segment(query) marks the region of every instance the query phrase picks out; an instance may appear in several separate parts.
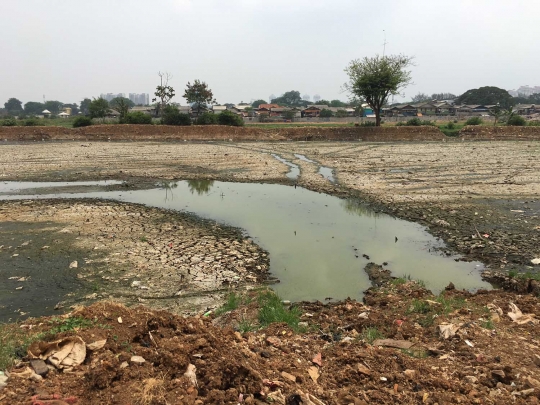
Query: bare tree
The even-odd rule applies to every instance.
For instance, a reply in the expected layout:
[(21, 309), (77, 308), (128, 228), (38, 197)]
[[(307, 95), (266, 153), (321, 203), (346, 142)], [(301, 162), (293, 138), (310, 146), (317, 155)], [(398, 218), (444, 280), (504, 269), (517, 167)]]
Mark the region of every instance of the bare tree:
[(156, 87), (155, 98), (151, 99), (153, 103), (159, 100), (157, 108), (156, 115), (161, 116), (165, 108), (173, 97), (175, 96), (175, 92), (173, 88), (169, 84), (169, 80), (172, 80), (172, 75), (167, 72), (158, 72), (158, 76), (160, 77), (160, 84)]

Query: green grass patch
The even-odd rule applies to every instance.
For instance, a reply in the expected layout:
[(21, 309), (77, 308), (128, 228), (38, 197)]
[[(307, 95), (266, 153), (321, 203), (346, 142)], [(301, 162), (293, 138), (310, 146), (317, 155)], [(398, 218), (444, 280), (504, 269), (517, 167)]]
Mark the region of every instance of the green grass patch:
[(397, 286), (401, 285), (406, 284), (408, 280), (404, 278), (394, 278), (396, 279), (392, 279), (390, 283), (395, 286)]
[(488, 320), (481, 321), (480, 326), (485, 329), (493, 330), (495, 327), (493, 321), (490, 319)]
[(402, 353), (411, 357), (421, 359), (426, 358), (430, 355), (429, 354), (425, 348), (419, 347), (420, 348), (401, 349)]
[(415, 299), (411, 301), (411, 304), (407, 312), (410, 313), (426, 314), (430, 312), (431, 308), (429, 303), (423, 300), (421, 300)]
[(215, 314), (219, 316), (220, 315), (229, 312), (238, 308), (242, 303), (242, 298), (239, 294), (232, 292), (227, 297), (226, 301), (222, 307), (218, 308), (215, 312)]
[(238, 325), (238, 331), (241, 333), (251, 332), (256, 330), (257, 326), (251, 321), (247, 319), (243, 318), (242, 319)]
[(371, 344), (376, 340), (379, 339), (384, 339), (385, 335), (375, 327), (368, 327), (364, 329), (363, 329), (361, 334), (360, 335), (361, 338)]
[(466, 303), (465, 299), (460, 297), (454, 297), (448, 298), (441, 294), (437, 297), (436, 301), (441, 304), (440, 308), (438, 305), (435, 309), (437, 313), (447, 315), (453, 311), (464, 307)]
[(72, 331), (90, 327), (94, 326), (95, 322), (82, 317), (70, 317), (66, 318), (52, 318), (48, 323), (52, 325), (47, 334), (53, 335), (59, 333)]
[(301, 313), (300, 309), (294, 306), (288, 307), (283, 303), (281, 298), (272, 291), (260, 292), (258, 299), (259, 305), (258, 320), (261, 326), (267, 326), (273, 323), (287, 323), (293, 330), (298, 331), (299, 329), (298, 325)]

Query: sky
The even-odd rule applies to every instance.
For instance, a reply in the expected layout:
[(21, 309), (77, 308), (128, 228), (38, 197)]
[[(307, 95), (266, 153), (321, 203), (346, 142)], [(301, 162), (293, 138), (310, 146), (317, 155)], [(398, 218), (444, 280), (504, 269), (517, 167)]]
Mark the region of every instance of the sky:
[(100, 93), (153, 93), (158, 82), (158, 71), (170, 72), (177, 96), (172, 100), (186, 105), (182, 96), (187, 82), (197, 79), (207, 82), (219, 103), (247, 102), (294, 90), (313, 96), (318, 93), (324, 99), (349, 99), (342, 87), (347, 79), (344, 69), (351, 60), (382, 54), (386, 36), (386, 54), (403, 54), (416, 57), (412, 71), (413, 83), (404, 92), (404, 100), (418, 93), (450, 92), (458, 95), (469, 89), (489, 85), (513, 90), (522, 85), (540, 85), (540, 25), (537, 19), (540, 14), (540, 0), (414, 0), (270, 0), (143, 0), (3, 0), (0, 15), (0, 106), (12, 96), (24, 101), (60, 100), (65, 103), (79, 102), (84, 98), (98, 97)]

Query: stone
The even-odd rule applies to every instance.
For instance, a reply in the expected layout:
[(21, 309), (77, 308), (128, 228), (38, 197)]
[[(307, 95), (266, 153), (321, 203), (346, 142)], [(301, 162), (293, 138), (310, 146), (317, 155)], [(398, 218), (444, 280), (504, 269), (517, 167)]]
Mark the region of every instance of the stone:
[(467, 383), (474, 384), (478, 382), (478, 378), (474, 376), (465, 376), (464, 379)]
[(540, 388), (540, 381), (535, 379), (531, 377), (526, 377), (525, 380), (527, 387), (532, 388)]
[(5, 373), (0, 371), (0, 390), (4, 388), (7, 384), (8, 378), (9, 377), (5, 375)]
[(132, 356), (130, 360), (131, 362), (135, 364), (140, 365), (144, 364), (146, 361), (143, 357), (139, 356)]
[(45, 376), (49, 371), (49, 369), (44, 361), (40, 359), (32, 359), (31, 361), (30, 359), (30, 364), (33, 369), (35, 373), (41, 376)]
[(282, 373), (281, 371), (281, 376), (284, 378), (289, 380), (293, 382), (296, 382), (296, 376), (290, 374), (284, 371)]
[(121, 369), (127, 368), (129, 365), (127, 361), (125, 361), (121, 363), (119, 367)]
[(41, 382), (43, 379), (44, 378), (40, 375), (36, 373), (32, 373), (29, 377), (30, 380), (36, 382)]
[(78, 268), (78, 262), (76, 261), (72, 261), (69, 266), (70, 270), (72, 268)]
[(415, 378), (416, 374), (416, 371), (414, 370), (408, 369), (403, 372), (403, 373), (407, 378), (411, 379), (411, 380)]

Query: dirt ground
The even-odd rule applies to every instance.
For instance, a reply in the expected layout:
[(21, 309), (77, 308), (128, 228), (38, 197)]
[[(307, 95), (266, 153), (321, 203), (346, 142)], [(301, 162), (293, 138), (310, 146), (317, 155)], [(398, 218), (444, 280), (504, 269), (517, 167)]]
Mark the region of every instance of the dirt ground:
[[(24, 352), (0, 394), (0, 403), (80, 404), (212, 404), (263, 403), (300, 404), (431, 404), (476, 403), (481, 404), (538, 403), (540, 398), (540, 351), (538, 281), (540, 250), (540, 164), (538, 160), (540, 142), (499, 142), (377, 143), (349, 142), (219, 143), (41, 143), (0, 145), (0, 180), (123, 180), (134, 188), (161, 178), (289, 183), (342, 197), (356, 197), (374, 209), (423, 224), (433, 234), (445, 240), (449, 250), (485, 263), (490, 268), (486, 278), (503, 282), (516, 292), (497, 290), (472, 294), (451, 289), (436, 298), (415, 282), (390, 280), (367, 292), (363, 303), (350, 301), (334, 304), (300, 303), (302, 329), (276, 324), (264, 327), (257, 324), (259, 309), (256, 297), (226, 314), (183, 318), (158, 308), (167, 308), (181, 314), (187, 308), (173, 307), (179, 284), (188, 296), (205, 297), (193, 312), (220, 302), (219, 288), (260, 281), (269, 262), (264, 252), (233, 230), (225, 227), (214, 228), (202, 220), (137, 206), (103, 202), (2, 202), (0, 214), (3, 223), (48, 223), (47, 232), (72, 231), (74, 247), (85, 253), (76, 272), (102, 279), (114, 287), (114, 294), (99, 297), (99, 290), (92, 299), (111, 298), (117, 302), (101, 302), (78, 310), (66, 318), (81, 317), (91, 322), (60, 333), (42, 335), (42, 342), (65, 336), (80, 336), (86, 344), (106, 338), (105, 347), (87, 353), (83, 363), (63, 373), (53, 368), (43, 380), (25, 373), (29, 358)], [(11, 324), (15, 328), (45, 333), (51, 326), (51, 319), (30, 319), (23, 325)], [(295, 182), (286, 178), (288, 167), (271, 156), (274, 152), (300, 166), (301, 174)], [(333, 168), (337, 183), (332, 184), (318, 173), (319, 164)], [(152, 305), (161, 301), (155, 297), (165, 299), (153, 309), (121, 306), (117, 303)], [(4, 245), (0, 253), (14, 261), (14, 246)], [(191, 374), (184, 375), (190, 364), (195, 365), (196, 385)], [(455, 335), (445, 338), (440, 335), (440, 325)], [(317, 163), (306, 162), (293, 155), (302, 154)], [(184, 228), (173, 228), (172, 215)], [(32, 249), (32, 245), (17, 245), (17, 250)], [(24, 240), (25, 227), (17, 239)], [(119, 271), (106, 272), (111, 265)], [(502, 269), (508, 276), (495, 274)]]

